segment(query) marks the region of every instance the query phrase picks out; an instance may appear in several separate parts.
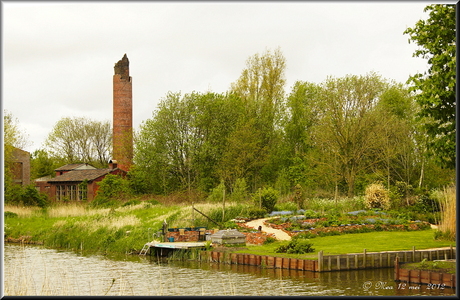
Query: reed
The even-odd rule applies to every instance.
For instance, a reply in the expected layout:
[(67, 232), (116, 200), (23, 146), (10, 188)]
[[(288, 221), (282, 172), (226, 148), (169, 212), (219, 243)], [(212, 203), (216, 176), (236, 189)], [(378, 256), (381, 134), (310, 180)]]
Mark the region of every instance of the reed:
[(4, 207), (4, 211), (7, 212), (7, 211), (12, 212), (16, 214), (20, 217), (24, 217), (25, 218), (34, 216), (40, 213), (41, 212), (41, 208), (28, 206), (28, 207), (13, 205), (5, 204)]
[(439, 200), (440, 200), (441, 217), (441, 221), (438, 227), (438, 231), (437, 235), (444, 237), (450, 240), (456, 240), (456, 186), (451, 186), (444, 189)]

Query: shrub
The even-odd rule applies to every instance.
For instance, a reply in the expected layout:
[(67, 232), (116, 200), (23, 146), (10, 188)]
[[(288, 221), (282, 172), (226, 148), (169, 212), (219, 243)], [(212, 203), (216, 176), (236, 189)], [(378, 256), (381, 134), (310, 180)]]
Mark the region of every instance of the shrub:
[(17, 218), (18, 216), (19, 215), (13, 212), (7, 211), (5, 211), (4, 214), (4, 218)]
[(254, 203), (262, 208), (267, 212), (269, 213), (273, 211), (279, 196), (279, 192), (276, 190), (270, 187), (266, 188), (260, 189), (254, 194), (253, 199)]
[(381, 183), (375, 183), (368, 186), (365, 191), (365, 204), (366, 208), (371, 209), (376, 208), (389, 209), (390, 207), (389, 195), (387, 190), (385, 188)]
[(275, 251), (277, 253), (281, 253), (300, 254), (311, 253), (315, 251), (316, 250), (312, 247), (313, 245), (309, 240), (305, 239), (293, 239), (286, 245), (282, 245), (278, 247)]
[(270, 244), (276, 241), (276, 239), (270, 236), (269, 235), (263, 243), (264, 245), (266, 244)]
[(95, 199), (92, 201), (91, 206), (96, 207), (112, 207), (120, 203), (113, 200), (119, 200), (131, 194), (128, 181), (119, 176), (111, 174), (107, 174), (103, 180), (98, 183), (99, 187)]
[(274, 208), (274, 210), (279, 211), (297, 211), (297, 205), (293, 202), (285, 202), (281, 203), (277, 203)]
[(322, 215), (312, 210), (309, 209), (304, 212), (304, 216), (308, 219), (311, 219), (318, 218)]
[(221, 181), (221, 183), (216, 187), (212, 189), (207, 199), (208, 201), (213, 202), (222, 202), (224, 194), (225, 189), (225, 185), (223, 181)]
[(141, 203), (140, 200), (134, 199), (129, 201), (128, 201), (123, 204), (122, 207), (133, 205), (136, 205)]
[(262, 218), (265, 216), (266, 212), (264, 209), (261, 209), (257, 207), (252, 207), (247, 209), (246, 215), (249, 219), (253, 219)]
[(48, 197), (44, 194), (39, 193), (36, 188), (32, 185), (28, 185), (23, 189), (21, 197), (21, 201), (24, 206), (38, 206), (42, 208), (47, 207), (48, 205)]
[(232, 200), (237, 202), (241, 202), (245, 201), (248, 197), (247, 186), (247, 184), (244, 178), (238, 178), (234, 184), (233, 186), (233, 190), (231, 194), (231, 198)]

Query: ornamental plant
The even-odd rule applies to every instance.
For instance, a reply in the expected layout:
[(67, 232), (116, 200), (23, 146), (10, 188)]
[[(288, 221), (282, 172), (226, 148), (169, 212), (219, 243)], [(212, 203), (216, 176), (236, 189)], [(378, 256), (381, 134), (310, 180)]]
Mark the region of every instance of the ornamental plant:
[(390, 201), (389, 194), (386, 188), (380, 183), (374, 183), (367, 186), (367, 187), (365, 191), (365, 196), (364, 203), (367, 209), (372, 209), (379, 208), (384, 209), (386, 210), (390, 208)]

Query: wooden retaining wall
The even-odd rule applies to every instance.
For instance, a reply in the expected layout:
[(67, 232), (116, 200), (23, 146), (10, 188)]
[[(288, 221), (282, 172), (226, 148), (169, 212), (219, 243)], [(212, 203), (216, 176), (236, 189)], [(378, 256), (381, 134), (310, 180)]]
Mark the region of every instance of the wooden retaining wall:
[(434, 289), (447, 287), (456, 288), (456, 274), (443, 273), (432, 271), (412, 270), (401, 268), (398, 259), (396, 259), (395, 264), (395, 281), (400, 281), (412, 283), (425, 284), (431, 285)]
[(259, 266), (265, 268), (270, 268), (291, 269), (296, 270), (317, 271), (317, 260), (309, 260), (290, 258), (275, 257), (271, 256), (249, 254), (212, 251), (200, 251), (200, 260), (230, 264), (249, 265)]
[(334, 271), (360, 269), (384, 268), (389, 267), (393, 267), (396, 257), (399, 257), (399, 262), (419, 262), (426, 258), (428, 260), (452, 259), (456, 257), (456, 249), (451, 247), (446, 249), (416, 250), (414, 246), (412, 250), (407, 251), (367, 252), (365, 248), (363, 253), (324, 256), (322, 250), (318, 254), (318, 272), (329, 271)]
[(456, 257), (456, 249), (451, 247), (447, 249), (420, 250), (400, 251), (378, 252), (368, 253), (365, 249), (363, 253), (324, 256), (322, 250), (318, 254), (318, 260), (313, 260), (277, 257), (270, 256), (249, 254), (212, 251), (201, 251), (199, 259), (206, 261), (230, 264), (247, 265), (261, 266), (267, 268), (274, 268), (302, 270), (318, 272), (348, 270), (365, 269), (394, 267), (394, 262), (398, 256), (400, 262), (419, 262), (426, 258), (427, 260), (446, 259), (451, 259)]

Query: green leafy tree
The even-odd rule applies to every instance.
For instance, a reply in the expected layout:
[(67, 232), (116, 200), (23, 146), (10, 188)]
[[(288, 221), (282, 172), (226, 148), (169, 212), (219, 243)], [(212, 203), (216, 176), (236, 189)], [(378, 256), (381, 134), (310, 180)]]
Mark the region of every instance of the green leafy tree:
[(429, 18), (425, 20), (419, 20), (413, 28), (406, 29), (404, 33), (410, 36), (409, 42), (414, 42), (420, 47), (414, 53), (414, 57), (421, 57), (428, 60), (429, 67), (428, 71), (411, 76), (408, 81), (417, 93), (415, 97), (421, 108), (419, 115), (425, 121), (425, 127), (430, 138), (428, 145), (431, 152), (443, 167), (455, 168), (456, 156), (456, 80), (456, 5), (435, 4), (427, 6), (424, 11), (429, 13)]
[(3, 123), (3, 143), (4, 159), (3, 163), (4, 173), (4, 189), (5, 201), (12, 203), (17, 203), (20, 201), (22, 193), (22, 187), (16, 184), (13, 180), (13, 152), (15, 148), (22, 149), (29, 145), (27, 134), (20, 129), (19, 120), (13, 116), (10, 112), (4, 110)]
[(36, 188), (32, 185), (27, 185), (23, 190), (21, 197), (21, 201), (24, 206), (38, 206), (42, 208), (48, 206), (48, 199), (47, 195), (39, 193)]
[(125, 197), (130, 195), (131, 191), (128, 180), (120, 176), (111, 174), (107, 174), (104, 179), (97, 183), (99, 187), (98, 188), (95, 198), (91, 204), (94, 206), (102, 206), (115, 200), (121, 200)]
[[(279, 145), (281, 141), (282, 132), (281, 132), (284, 107), (284, 95), (286, 60), (279, 48), (273, 51), (267, 50), (261, 54), (256, 54), (248, 58), (246, 65), (237, 81), (231, 84), (231, 92), (235, 94), (242, 99), (245, 107), (245, 114), (243, 122), (239, 124), (238, 130), (238, 134), (242, 137), (248, 134), (244, 131), (251, 130), (256, 138), (252, 144), (250, 150), (246, 151), (247, 155), (255, 158), (252, 162), (255, 167), (250, 170), (246, 178), (252, 189), (257, 186), (259, 186), (264, 182), (274, 182), (276, 179), (276, 174), (280, 167), (280, 160), (281, 158)], [(229, 151), (233, 151), (242, 145), (229, 145)], [(233, 178), (240, 178), (239, 175)]]
[(253, 196), (253, 200), (254, 204), (260, 208), (264, 209), (265, 211), (269, 213), (273, 211), (277, 202), (279, 196), (279, 192), (276, 190), (270, 187), (264, 187), (266, 188), (258, 189), (258, 190)]
[(97, 167), (101, 167), (106, 166), (111, 156), (112, 129), (109, 121), (104, 122), (94, 121), (84, 117), (78, 117), (74, 118), (66, 117), (58, 121), (53, 128), (52, 132), (48, 136), (45, 142), (46, 149), (51, 155), (51, 156), (64, 159), (65, 163), (81, 163), (81, 162), (93, 164)]
[(379, 115), (375, 113), (375, 107), (378, 100), (385, 88), (385, 82), (377, 75), (372, 73), (364, 76), (347, 76), (343, 78), (329, 78), (324, 82), (322, 92), (322, 103), (323, 113), (318, 125), (315, 130), (315, 140), (322, 154), (321, 162), (327, 165), (333, 174), (339, 174), (347, 184), (347, 197), (353, 197), (355, 190), (355, 185), (358, 174), (369, 170), (371, 166), (379, 162), (379, 157), (376, 157), (375, 152), (382, 147), (384, 140), (382, 136), (383, 128), (388, 122), (379, 118)]
[(161, 101), (158, 110), (154, 112), (153, 117), (142, 124), (136, 143), (135, 162), (137, 166), (137, 174), (146, 178), (151, 185), (152, 191), (165, 194), (177, 190), (183, 190), (193, 188), (198, 188), (207, 192), (220, 183), (221, 177), (218, 168), (219, 163), (227, 147), (228, 137), (234, 129), (242, 113), (241, 99), (231, 94), (199, 93), (194, 92), (183, 96), (178, 93), (170, 93)]
[(55, 158), (50, 157), (46, 151), (42, 149), (38, 149), (33, 152), (31, 156), (31, 178), (34, 179), (42, 177), (54, 175), (55, 169), (61, 166), (64, 163), (60, 160)]

